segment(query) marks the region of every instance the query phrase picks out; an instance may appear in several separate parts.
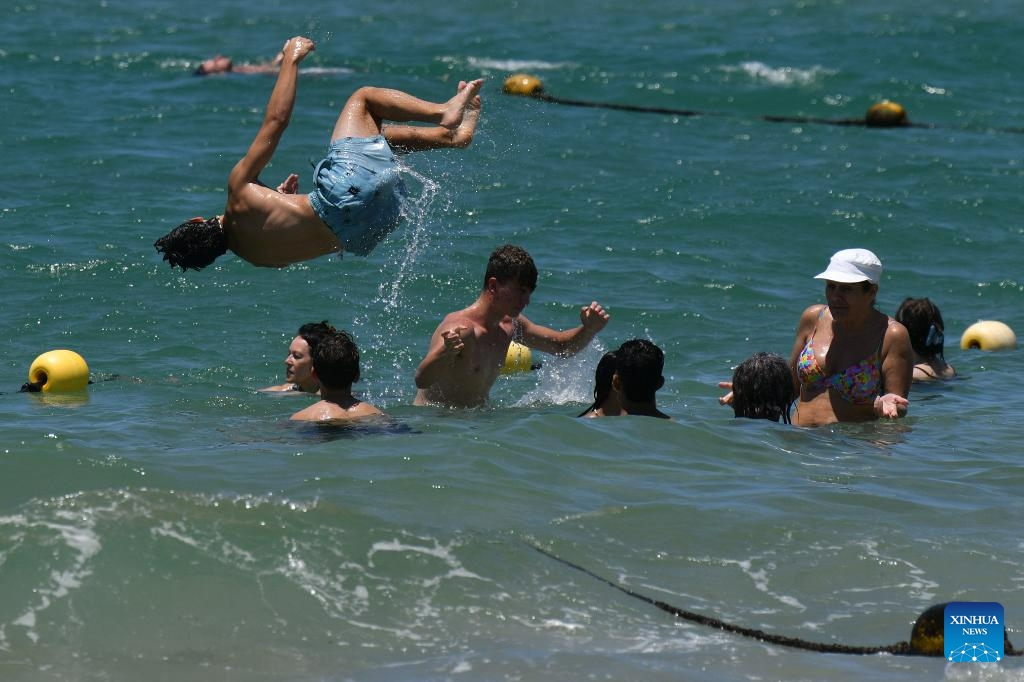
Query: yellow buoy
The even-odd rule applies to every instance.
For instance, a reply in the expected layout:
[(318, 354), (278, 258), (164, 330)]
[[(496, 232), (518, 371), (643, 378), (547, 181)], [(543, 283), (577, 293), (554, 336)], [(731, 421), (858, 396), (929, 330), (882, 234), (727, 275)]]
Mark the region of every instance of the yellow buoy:
[(504, 363), (501, 370), (501, 374), (509, 374), (530, 371), (532, 367), (532, 357), (530, 348), (520, 343), (513, 341), (509, 346)]
[(527, 96), (533, 96), (542, 93), (544, 89), (541, 81), (538, 77), (528, 74), (521, 73), (513, 75), (506, 79), (504, 86), (505, 94)]
[(982, 320), (968, 327), (964, 332), (961, 338), (961, 349), (978, 349), (987, 351), (1015, 349), (1017, 343), (1015, 334), (1009, 326), (1002, 322), (990, 320)]
[(907, 125), (908, 121), (906, 110), (902, 105), (888, 100), (883, 100), (870, 107), (866, 115), (866, 124), (870, 127), (894, 127)]
[(84, 359), (81, 355), (71, 350), (61, 349), (47, 352), (37, 357), (30, 367), (28, 376), (29, 384), (39, 386), (43, 392), (67, 392), (82, 391), (89, 383), (89, 369)]
[(945, 618), (944, 614), (946, 603), (930, 606), (917, 619), (912, 629), (910, 644), (911, 654), (923, 656), (944, 656), (944, 636)]

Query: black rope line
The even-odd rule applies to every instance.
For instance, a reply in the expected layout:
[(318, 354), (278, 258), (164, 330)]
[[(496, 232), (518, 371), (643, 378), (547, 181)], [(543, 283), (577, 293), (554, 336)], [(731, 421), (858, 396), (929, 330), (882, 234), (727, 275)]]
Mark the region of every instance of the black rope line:
[(27, 382), (22, 385), (19, 392), (31, 392), (33, 393), (42, 391), (42, 388), (45, 384), (47, 380), (45, 378), (41, 380), (36, 382)]
[[(521, 94), (522, 95), (550, 103), (581, 107), (673, 115), (685, 117), (741, 116), (734, 113), (657, 107), (567, 99), (553, 96), (541, 91)], [(933, 123), (915, 123), (905, 119), (899, 122), (876, 122), (866, 117), (858, 118), (832, 119), (806, 116), (754, 115), (754, 119), (778, 123), (792, 123), (879, 128), (903, 128), (938, 129), (944, 127)], [(1024, 128), (971, 127), (967, 126), (944, 126), (948, 128), (962, 130), (974, 130), (1023, 134)]]
[[(750, 638), (769, 644), (823, 653), (866, 655), (885, 653), (902, 656), (921, 655), (942, 655), (924, 653), (914, 650), (910, 642), (902, 641), (895, 644), (883, 646), (857, 646), (829, 643), (812, 642), (801, 638), (767, 633), (761, 630), (736, 625), (718, 619), (682, 609), (632, 590), (606, 578), (580, 565), (560, 557), (532, 543), (524, 542), (528, 546), (547, 557), (587, 575), (629, 596), (654, 606), (680, 619)], [(1006, 638), (1004, 644), (1004, 655), (1009, 656), (1020, 656), (1023, 652), (1016, 650)]]

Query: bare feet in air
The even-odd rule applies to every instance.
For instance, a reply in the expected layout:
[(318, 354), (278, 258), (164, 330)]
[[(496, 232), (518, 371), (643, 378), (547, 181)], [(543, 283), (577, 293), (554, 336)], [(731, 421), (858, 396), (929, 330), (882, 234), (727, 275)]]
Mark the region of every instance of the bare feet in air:
[[(452, 130), (452, 135), (454, 146), (459, 147), (468, 147), (472, 141), (480, 114), (482, 104), (480, 96), (477, 94), (470, 98), (467, 102), (463, 112), (463, 117), (460, 123), (456, 128)], [(470, 84), (461, 80), (457, 89), (461, 92), (469, 88)]]
[[(441, 118), (440, 125), (446, 128), (454, 130), (460, 126), (467, 111), (471, 107), (471, 103), (476, 97), (478, 101), (478, 94), (483, 84), (483, 79), (477, 79), (466, 83), (461, 81), (457, 92), (446, 104)], [(479, 109), (479, 102), (476, 107)]]
[(298, 192), (299, 183), (298, 182), (298, 175), (294, 174), (290, 174), (277, 188), (278, 192), (286, 194), (294, 194)]

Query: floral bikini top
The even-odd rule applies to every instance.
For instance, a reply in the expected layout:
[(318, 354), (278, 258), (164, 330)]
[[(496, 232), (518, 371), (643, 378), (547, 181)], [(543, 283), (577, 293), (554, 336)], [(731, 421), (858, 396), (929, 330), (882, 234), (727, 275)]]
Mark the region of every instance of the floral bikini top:
[[(823, 390), (830, 388), (835, 389), (842, 398), (854, 404), (870, 404), (880, 391), (882, 381), (881, 372), (881, 341), (875, 352), (860, 362), (832, 375), (826, 375), (820, 366), (814, 353), (812, 333), (797, 360), (797, 374), (801, 384), (813, 389)], [(823, 309), (819, 317), (825, 313)]]

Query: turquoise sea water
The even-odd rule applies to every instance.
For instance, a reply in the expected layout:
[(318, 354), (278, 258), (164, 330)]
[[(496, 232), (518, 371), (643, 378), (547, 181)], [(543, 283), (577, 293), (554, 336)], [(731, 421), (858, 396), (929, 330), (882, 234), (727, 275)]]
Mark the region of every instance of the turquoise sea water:
[[(1010, 641), (1024, 645), (1021, 354), (959, 350), (959, 334), (977, 319), (998, 319), (1022, 331), (1021, 203), (1022, 147), (1018, 4), (1004, 0), (918, 4), (866, 1), (567, 2), (310, 4), (13, 1), (0, 45), (0, 248), (3, 288), (0, 417), (0, 679), (12, 680), (1020, 680), (1022, 663), (950, 664), (941, 659), (827, 655), (778, 648), (676, 619), (531, 549), (534, 544), (641, 594), (740, 625), (819, 642), (880, 646), (906, 639), (918, 612), (945, 600), (1003, 603)], [(175, 273), (159, 261), (151, 242), (185, 218), (222, 209), (226, 175), (259, 126), (272, 76), (192, 77), (197, 62), (220, 51), (241, 61), (266, 59), (296, 33), (319, 43), (301, 76), (296, 114), (266, 181), (299, 171), (304, 187), (347, 93), (368, 82), (445, 100), (462, 77), (487, 77), (481, 128), (471, 149), (407, 157), (417, 215), (368, 258), (326, 258), (281, 270), (256, 269), (231, 256), (200, 273)], [(799, 312), (824, 296), (816, 275), (835, 249), (870, 247), (886, 264), (878, 304), (891, 313), (905, 296), (930, 296), (943, 309), (947, 355), (962, 377), (942, 387), (915, 387), (905, 421), (811, 429), (737, 420), (717, 404), (717, 382), (758, 349), (788, 353)], [(542, 273), (528, 316), (554, 328), (573, 326), (580, 306), (597, 299), (613, 317), (593, 346), (570, 361), (545, 358), (542, 370), (499, 379), (489, 409), (461, 412), (413, 408), (413, 373), (441, 316), (475, 299), (489, 251), (507, 241), (527, 247)], [(362, 394), (395, 417), (389, 428), (316, 429), (287, 423), (306, 398), (269, 398), (255, 389), (282, 380), (285, 349), (301, 322), (324, 319), (354, 332), (363, 352)], [(658, 405), (677, 419), (578, 421), (600, 353), (637, 336), (651, 338), (666, 351), (666, 382)], [(94, 382), (85, 394), (63, 398), (17, 393), (35, 356), (51, 348), (74, 348), (89, 361)], [(500, 83), (516, 70), (537, 74), (556, 97), (715, 113), (691, 117), (567, 107), (503, 95)], [(851, 118), (885, 97), (900, 102), (923, 128), (884, 130), (764, 121), (762, 115)]]

